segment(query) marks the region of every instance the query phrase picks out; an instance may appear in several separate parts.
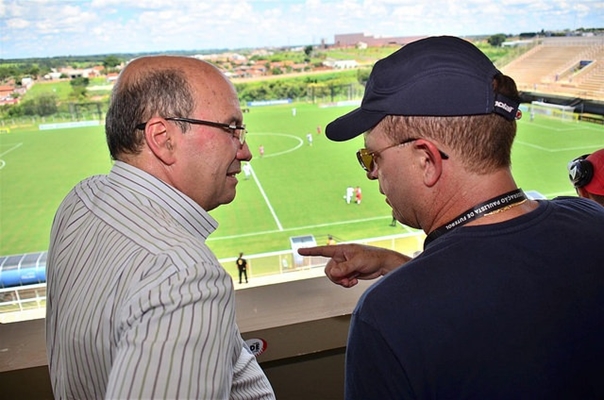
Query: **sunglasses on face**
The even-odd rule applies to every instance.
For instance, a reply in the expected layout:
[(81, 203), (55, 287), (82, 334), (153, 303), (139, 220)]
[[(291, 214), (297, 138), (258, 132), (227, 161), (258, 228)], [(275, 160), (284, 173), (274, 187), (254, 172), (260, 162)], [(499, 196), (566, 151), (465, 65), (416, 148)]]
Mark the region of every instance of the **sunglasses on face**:
[[(403, 146), (419, 139), (417, 138), (410, 138), (398, 143), (393, 144), (379, 150), (375, 151), (369, 151), (365, 148), (361, 149), (356, 153), (357, 159), (362, 168), (367, 172), (372, 172), (375, 168), (375, 161), (380, 154), (387, 150), (391, 148)], [(447, 154), (439, 150), (442, 159), (448, 159), (449, 157)]]

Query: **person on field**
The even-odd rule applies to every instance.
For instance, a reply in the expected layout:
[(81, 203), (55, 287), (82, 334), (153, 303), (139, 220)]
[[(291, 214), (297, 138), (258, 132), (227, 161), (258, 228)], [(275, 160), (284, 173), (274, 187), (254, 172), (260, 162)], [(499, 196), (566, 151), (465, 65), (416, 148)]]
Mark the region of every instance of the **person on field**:
[(345, 399), (604, 399), (604, 300), (604, 208), (592, 201), (574, 196), (538, 201), (529, 199), (513, 178), (510, 159), (520, 101), (514, 79), (502, 74), (478, 48), (464, 39), (442, 35), (412, 42), (374, 65), (360, 107), (326, 126), (326, 136), (333, 141), (346, 141), (364, 133), (365, 147), (357, 152), (358, 161), (369, 179), (375, 179), (399, 222), (427, 233), (423, 251), (413, 259), (396, 251), (356, 244), (345, 244), (298, 249), (300, 255), (330, 257), (325, 270), (330, 280), (347, 288), (361, 280), (382, 277), (362, 295), (352, 315), (346, 352)]
[(354, 195), (354, 187), (349, 185), (350, 186), (347, 186), (344, 198), (347, 204), (350, 204)]
[(355, 191), (355, 203), (356, 201), (357, 205), (360, 205), (362, 200), (362, 191), (360, 187), (361, 186), (356, 186)]
[(249, 179), (251, 176), (252, 172), (252, 168), (250, 163), (248, 162), (244, 162), (242, 165), (242, 170), (244, 173), (245, 180), (249, 180)]
[(242, 282), (242, 277), (246, 278), (245, 279), (245, 283), (248, 283), (247, 268), (247, 260), (243, 258), (243, 253), (239, 253), (239, 257), (237, 258), (236, 263), (238, 269), (239, 279), (239, 284), (243, 283)]

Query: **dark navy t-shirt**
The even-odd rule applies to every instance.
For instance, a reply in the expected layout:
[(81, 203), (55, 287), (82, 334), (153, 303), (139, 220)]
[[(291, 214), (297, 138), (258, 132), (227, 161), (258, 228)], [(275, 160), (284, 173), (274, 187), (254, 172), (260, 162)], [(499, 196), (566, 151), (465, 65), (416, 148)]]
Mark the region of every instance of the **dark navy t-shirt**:
[(497, 224), (460, 227), (431, 242), (420, 256), (381, 279), (362, 296), (353, 314), (346, 358), (346, 399), (589, 399), (604, 398), (604, 207), (592, 201), (578, 198), (559, 198), (551, 201), (541, 201), (538, 208), (529, 214)]

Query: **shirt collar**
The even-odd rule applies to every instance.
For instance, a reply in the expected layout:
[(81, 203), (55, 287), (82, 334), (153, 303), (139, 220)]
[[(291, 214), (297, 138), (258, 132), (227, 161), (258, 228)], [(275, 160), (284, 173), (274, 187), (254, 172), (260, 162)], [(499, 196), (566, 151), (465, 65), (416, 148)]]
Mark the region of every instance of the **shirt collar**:
[(156, 177), (142, 170), (124, 162), (116, 161), (107, 178), (113, 183), (144, 196), (161, 206), (176, 220), (184, 227), (193, 234), (199, 235), (205, 239), (218, 228), (218, 222), (212, 217), (200, 206), (187, 196), (175, 188)]

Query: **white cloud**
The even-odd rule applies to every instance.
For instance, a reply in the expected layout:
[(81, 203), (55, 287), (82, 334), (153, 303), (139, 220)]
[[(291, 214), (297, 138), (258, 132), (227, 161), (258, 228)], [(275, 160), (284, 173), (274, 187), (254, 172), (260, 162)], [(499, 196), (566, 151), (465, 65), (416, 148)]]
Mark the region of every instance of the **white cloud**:
[(187, 0), (32, 0), (0, 0), (0, 58), (131, 52), (316, 44), (323, 40), (331, 44), (335, 34), (361, 32), (381, 36), (404, 36), (444, 34), (463, 35), (506, 33), (516, 33), (554, 29), (572, 29), (582, 27), (602, 27), (604, 23), (604, 2), (600, 0), (510, 0), (503, 2), (488, 0), (436, 0), (428, 2), (409, 0), (214, 0), (207, 1)]
[(14, 19), (10, 19), (6, 22), (8, 29), (24, 29), (29, 27), (30, 26), (30, 22), (26, 20), (19, 18), (12, 18)]

